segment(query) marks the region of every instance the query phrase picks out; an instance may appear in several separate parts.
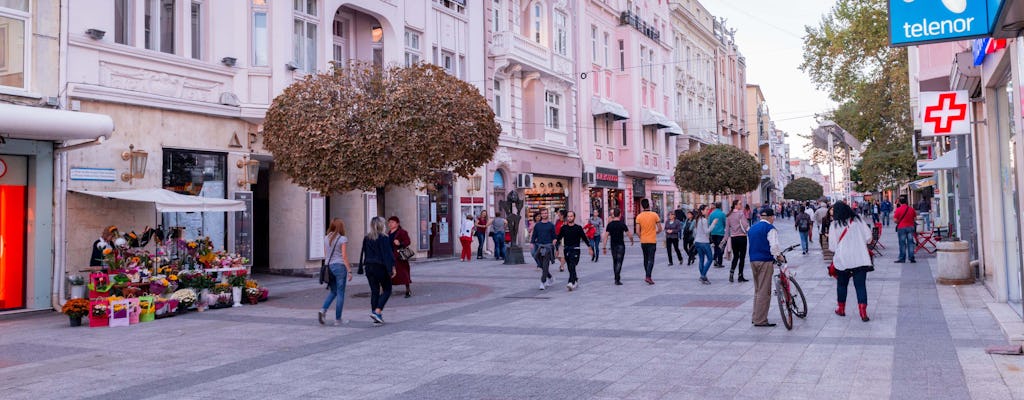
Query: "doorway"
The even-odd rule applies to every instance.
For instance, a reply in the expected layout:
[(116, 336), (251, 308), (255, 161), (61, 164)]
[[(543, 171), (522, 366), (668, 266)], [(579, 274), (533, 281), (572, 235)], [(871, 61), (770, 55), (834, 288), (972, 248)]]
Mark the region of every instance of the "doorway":
[(429, 191), (431, 232), (430, 239), (430, 247), (428, 251), (428, 258), (441, 257), (450, 257), (454, 255), (453, 234), (453, 229), (459, 229), (461, 221), (453, 221), (453, 179), (451, 173), (446, 173), (435, 183), (435, 190)]
[(251, 186), (253, 198), (253, 251), (252, 268), (254, 272), (269, 272), (270, 224), (270, 206), (269, 197), (270, 163), (261, 161), (257, 183)]
[(25, 257), (27, 224), (27, 175), (28, 157), (0, 155), (0, 310), (25, 308), (26, 270)]

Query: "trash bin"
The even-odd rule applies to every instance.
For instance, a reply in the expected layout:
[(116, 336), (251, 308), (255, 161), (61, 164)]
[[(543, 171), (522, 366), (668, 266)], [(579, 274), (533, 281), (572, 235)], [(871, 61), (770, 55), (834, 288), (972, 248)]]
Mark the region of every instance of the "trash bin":
[(974, 274), (970, 264), (968, 252), (968, 243), (965, 241), (941, 241), (936, 243), (937, 250), (938, 276), (937, 282), (946, 285), (961, 285), (974, 283)]

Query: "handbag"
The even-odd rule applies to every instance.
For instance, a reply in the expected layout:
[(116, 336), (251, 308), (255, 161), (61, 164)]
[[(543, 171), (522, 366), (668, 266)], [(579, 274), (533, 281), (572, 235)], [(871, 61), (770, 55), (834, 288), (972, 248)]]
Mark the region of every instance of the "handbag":
[(402, 246), (397, 249), (397, 253), (400, 260), (405, 261), (409, 261), (415, 257), (415, 252), (407, 246)]
[[(837, 279), (837, 272), (834, 265), (834, 260), (828, 267), (828, 271), (829, 275), (835, 279)], [(846, 226), (837, 241), (836, 247), (838, 247), (848, 230), (849, 226)]]
[[(324, 289), (329, 289), (332, 285), (332, 280), (336, 278), (330, 270), (328, 266), (327, 261), (331, 259), (333, 255), (335, 248), (332, 244), (330, 255), (327, 259), (322, 260), (321, 265), (319, 276), (319, 284), (325, 284), (329, 285)], [(339, 239), (336, 238), (335, 245)]]

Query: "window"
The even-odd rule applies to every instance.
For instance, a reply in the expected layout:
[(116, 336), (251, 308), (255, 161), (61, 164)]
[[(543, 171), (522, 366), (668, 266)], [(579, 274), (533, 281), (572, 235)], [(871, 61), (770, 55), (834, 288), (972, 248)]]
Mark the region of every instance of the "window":
[(191, 43), (191, 57), (194, 59), (202, 59), (202, 43), (204, 43), (202, 33), (202, 4), (198, 2), (192, 2), (190, 11)]
[(645, 46), (640, 45), (640, 61), (641, 73), (642, 79), (649, 81), (650, 79), (649, 70), (647, 67), (648, 62), (647, 57), (648, 52)]
[(147, 49), (158, 51), (171, 54), (175, 54), (175, 45), (174, 41), (175, 37), (175, 0), (147, 0), (144, 14), (145, 18), (144, 26), (146, 46)]
[(606, 114), (605, 117), (605, 138), (606, 144), (611, 145), (612, 143), (611, 134), (612, 136), (612, 120), (611, 116)]
[(622, 139), (621, 146), (626, 147), (628, 142), (627, 139), (628, 138), (627, 133), (627, 123), (623, 121), (622, 126)]
[(253, 0), (252, 39), (252, 66), (269, 66), (268, 36), (268, 21), (266, 8), (260, 6), (265, 6), (265, 0)]
[(545, 127), (552, 129), (561, 129), (560, 120), (560, 103), (561, 95), (552, 91), (545, 91), (545, 104), (546, 108), (545, 119)]
[(531, 30), (532, 28), (531, 36), (536, 43), (543, 44), (542, 36), (543, 20), (543, 5), (539, 2), (534, 2), (532, 9), (532, 21)]
[(466, 60), (464, 55), (460, 55), (459, 58), (459, 63), (457, 67), (459, 72), (458, 75), (459, 78), (465, 80), (466, 78), (466, 74), (467, 70), (466, 65)]
[(418, 32), (406, 30), (404, 39), (405, 45), (405, 66), (409, 67), (420, 62), (421, 58), (420, 42), (421, 34)]
[(495, 115), (499, 118), (503, 116), (502, 107), (503, 109), (503, 84), (502, 80), (495, 78), (494, 81), (493, 98)]
[[(226, 184), (228, 167), (225, 153), (217, 153), (170, 149), (163, 149), (162, 188), (178, 193), (203, 197), (225, 199), (227, 195)], [(182, 213), (163, 213), (163, 220), (174, 226), (184, 226), (184, 240), (193, 240), (199, 237), (208, 236), (212, 241), (215, 248), (222, 248), (226, 242), (227, 220), (225, 213), (208, 213), (201, 218), (192, 218), (196, 214), (180, 212)]]
[(603, 36), (603, 43), (604, 59), (603, 66), (607, 68), (610, 62), (610, 54), (609, 45), (610, 35), (606, 32)]
[(115, 0), (114, 6), (115, 10), (115, 24), (114, 35), (115, 43), (127, 45), (131, 44), (129, 41), (131, 29), (131, 19), (132, 11), (131, 4), (134, 3), (127, 0)]
[(624, 66), (625, 60), (624, 40), (620, 40), (619, 39), (618, 44), (620, 59), (620, 71), (624, 71), (625, 65)]
[(444, 7), (453, 10), (459, 13), (464, 13), (467, 2), (466, 0), (433, 0), (437, 3), (440, 3)]
[(317, 65), (317, 0), (293, 0), (294, 9), (293, 34), (293, 61), (299, 66), (299, 70), (309, 74), (315, 73)]
[(456, 66), (455, 65), (454, 54), (450, 52), (446, 51), (441, 51), (441, 67), (448, 73), (454, 76), (456, 72), (455, 70)]
[(501, 32), (501, 26), (502, 4), (502, 0), (494, 0), (494, 3), (492, 7), (492, 32)]
[(0, 86), (5, 86), (19, 88), (28, 88), (26, 74), (28, 70), (26, 49), (28, 37), (26, 22), (30, 18), (28, 1), (0, 1)]
[(591, 25), (591, 47), (592, 63), (598, 63), (598, 50), (597, 46), (598, 40), (598, 27)]

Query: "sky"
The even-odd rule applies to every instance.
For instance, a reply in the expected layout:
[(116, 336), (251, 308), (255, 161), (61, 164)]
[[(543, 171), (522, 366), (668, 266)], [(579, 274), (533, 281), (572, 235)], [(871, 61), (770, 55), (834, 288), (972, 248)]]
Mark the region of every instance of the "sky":
[(736, 30), (736, 41), (740, 51), (746, 59), (747, 83), (760, 85), (776, 127), (789, 133), (790, 154), (794, 158), (809, 158), (810, 152), (804, 148), (809, 141), (796, 136), (800, 134), (808, 135), (815, 124), (813, 114), (833, 109), (836, 104), (829, 100), (825, 92), (817, 90), (807, 75), (798, 68), (802, 61), (802, 39), (805, 25), (817, 26), (822, 18), (835, 4), (835, 0), (787, 0), (783, 2), (759, 0), (700, 0), (710, 13), (718, 17), (726, 17), (728, 27)]

